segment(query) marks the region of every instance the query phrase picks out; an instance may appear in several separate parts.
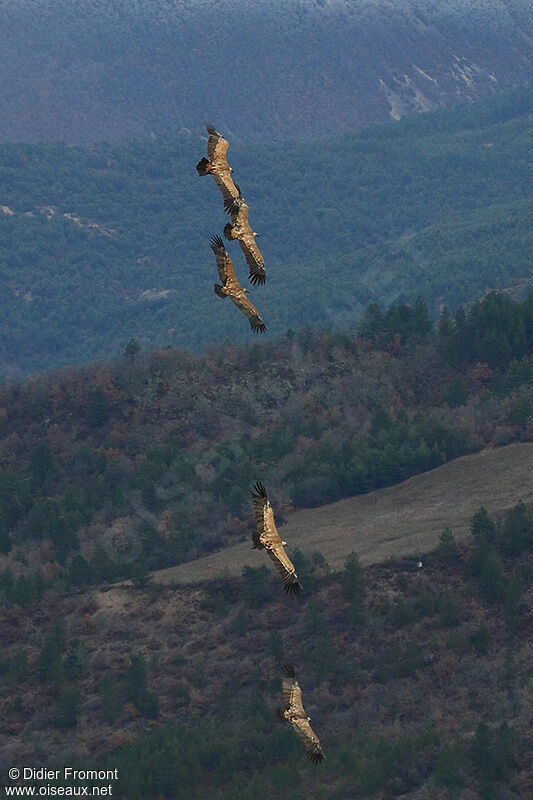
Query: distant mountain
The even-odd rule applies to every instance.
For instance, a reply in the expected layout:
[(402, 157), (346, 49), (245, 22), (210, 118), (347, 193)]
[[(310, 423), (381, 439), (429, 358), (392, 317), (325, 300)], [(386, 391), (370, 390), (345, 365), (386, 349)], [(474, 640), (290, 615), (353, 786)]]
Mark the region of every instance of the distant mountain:
[(476, 98), (530, 82), (533, 64), (533, 7), (528, 0), (248, 0), (69, 0), (0, 0), (2, 35), (0, 43), (0, 139), (29, 141), (60, 140), (75, 144), (144, 136), (165, 131), (195, 130), (205, 117), (237, 137), (266, 139), (299, 138), (353, 130), (369, 123)]
[[(369, 303), (412, 302), (421, 294), (434, 317), (443, 303), (452, 310), (494, 288), (510, 290), (516, 297), (532, 286), (533, 208), (531, 164), (528, 155), (533, 145), (533, 90), (520, 89), (455, 109), (446, 109), (310, 143), (242, 144), (231, 138), (230, 160), (251, 208), (250, 216), (267, 262), (267, 285), (253, 288), (252, 297), (268, 325), (266, 340), (302, 325), (352, 327)], [(248, 342), (253, 335), (244, 317), (212, 292), (217, 273), (208, 238), (221, 231), (226, 221), (220, 194), (210, 178), (199, 178), (193, 166), (205, 150), (207, 140), (198, 133), (116, 145), (83, 146), (11, 144), (0, 147), (0, 375), (10, 375), (119, 354), (132, 336), (146, 350), (170, 344), (197, 350), (211, 342)], [(227, 242), (238, 275), (246, 284), (248, 271), (238, 244)]]

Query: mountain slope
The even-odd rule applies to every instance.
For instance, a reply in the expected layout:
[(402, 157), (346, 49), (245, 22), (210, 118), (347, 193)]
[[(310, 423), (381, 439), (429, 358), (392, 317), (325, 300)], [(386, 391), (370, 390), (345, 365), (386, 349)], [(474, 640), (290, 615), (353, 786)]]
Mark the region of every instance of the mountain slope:
[[(106, 769), (113, 796), (130, 800), (176, 798), (176, 792), (193, 800), (253, 800), (258, 797), (287, 800), (303, 795), (320, 800), (402, 796), (408, 800), (455, 797), (525, 800), (531, 795), (530, 583), (533, 519), (518, 508), (499, 527), (483, 512), (472, 519), (473, 538), (461, 547), (452, 541), (424, 559), (424, 569), (416, 569), (412, 560), (362, 568), (351, 558), (341, 572), (330, 572), (325, 561), (306, 562), (306, 591), (294, 599), (283, 594), (277, 576), (268, 577), (266, 568), (246, 571), (242, 577), (209, 582), (199, 587), (169, 588), (154, 584), (105, 586), (52, 594), (23, 609), (1, 607), (0, 700), (0, 763), (58, 767), (60, 780), (46, 780), (47, 785), (71, 786), (60, 766), (65, 763), (84, 769)], [(319, 770), (307, 762), (300, 741), (275, 715), (280, 696), (280, 666), (289, 662), (295, 664), (308, 710), (327, 757)], [(488, 527), (498, 550), (481, 539)], [(510, 532), (522, 546), (509, 553)], [(42, 785), (38, 779), (24, 781), (24, 787)]]
[[(280, 535), (289, 543), (288, 553), (298, 549), (310, 558), (314, 550), (321, 553), (333, 570), (340, 570), (351, 552), (356, 551), (365, 565), (409, 555), (420, 555), (434, 549), (445, 527), (450, 527), (459, 541), (469, 537), (471, 516), (482, 505), (492, 514), (500, 514), (521, 502), (532, 507), (533, 443), (520, 443), (461, 457), (445, 465), (413, 477), (397, 485), (316, 508), (298, 511), (287, 516)], [(192, 562), (154, 572), (154, 578), (160, 585), (194, 583), (239, 575), (245, 566), (258, 568), (266, 559), (251, 548), (249, 540)]]
[[(466, 107), (435, 112), (350, 134), (308, 143), (240, 144), (231, 140), (230, 161), (251, 208), (250, 217), (267, 263), (267, 284), (254, 290), (252, 298), (268, 326), (267, 338), (303, 324), (352, 326), (368, 303), (410, 301), (422, 294), (434, 314), (443, 302), (452, 307), (483, 295), (488, 288), (523, 289), (531, 285), (532, 217), (532, 149), (533, 91), (521, 90)], [(213, 180), (197, 176), (193, 166), (205, 151), (205, 139), (198, 134), (120, 145), (70, 148), (63, 145), (0, 145), (0, 294), (3, 310), (0, 326), (0, 372), (9, 375), (120, 353), (132, 336), (146, 349), (169, 344), (198, 349), (216, 340), (248, 341), (251, 335), (245, 320), (212, 293), (216, 270), (208, 239), (227, 222)], [(244, 275), (241, 250), (228, 242), (238, 275)]]
[[(374, 308), (364, 315), (359, 338), (345, 332), (290, 331), (282, 340), (237, 348), (221, 345), (198, 357), (176, 349), (157, 350), (146, 358), (132, 353), (111, 364), (67, 369), (0, 388), (0, 599), (21, 604), (56, 586), (83, 586), (181, 564), (239, 541), (250, 542), (253, 518), (249, 489), (256, 479), (266, 484), (280, 523), (295, 509), (313, 508), (395, 484), (447, 463), (443, 473), (455, 475), (451, 461), (469, 453), (533, 439), (533, 293), (521, 304), (494, 293), (453, 319), (445, 312), (433, 328), (423, 304), (391, 307), (384, 315)], [(499, 488), (516, 479), (511, 502), (526, 498), (513, 466)], [(482, 484), (470, 483), (475, 501), (493, 507)], [(368, 500), (353, 501), (364, 511)], [(488, 453), (479, 463), (491, 463)]]
[(529, 0), (269, 0), (217, 0), (116, 0), (104, 3), (94, 0), (1, 0), (3, 35), (0, 47), (0, 138), (29, 141), (56, 140), (87, 143), (104, 139), (119, 140), (172, 130), (195, 129), (199, 120), (208, 117), (235, 136), (265, 138), (308, 137), (352, 130), (368, 123), (478, 98), (531, 80), (533, 17)]

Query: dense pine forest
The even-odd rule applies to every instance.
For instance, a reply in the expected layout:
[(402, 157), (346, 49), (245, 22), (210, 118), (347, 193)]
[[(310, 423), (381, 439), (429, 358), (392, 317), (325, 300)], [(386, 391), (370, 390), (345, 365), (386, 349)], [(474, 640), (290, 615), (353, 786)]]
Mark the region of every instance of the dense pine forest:
[[(433, 317), (445, 303), (453, 314), (460, 304), (482, 298), (489, 289), (506, 289), (518, 300), (531, 288), (531, 185), (532, 90), (520, 89), (473, 104), (411, 117), (348, 134), (305, 142), (244, 144), (230, 134), (229, 160), (252, 210), (250, 217), (267, 264), (268, 282), (250, 295), (268, 326), (268, 339), (305, 325), (354, 330), (367, 304), (411, 303), (422, 294)], [(226, 222), (219, 198), (207, 178), (199, 179), (193, 166), (205, 152), (206, 141), (200, 128), (195, 132), (115, 145), (104, 143), (88, 147), (71, 147), (61, 144), (0, 144), (0, 301), (4, 310), (0, 324), (0, 376), (6, 379), (56, 366), (118, 356), (133, 337), (145, 351), (169, 345), (200, 349), (208, 343), (249, 341), (249, 329), (237, 313), (213, 293), (216, 269), (208, 241)], [(244, 266), (239, 249), (229, 246), (239, 276)]]

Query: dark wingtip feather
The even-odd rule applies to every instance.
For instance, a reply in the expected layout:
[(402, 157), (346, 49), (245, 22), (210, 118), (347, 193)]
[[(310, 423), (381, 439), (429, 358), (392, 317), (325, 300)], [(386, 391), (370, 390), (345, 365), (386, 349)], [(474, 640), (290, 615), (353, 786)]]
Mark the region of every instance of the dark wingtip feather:
[(295, 671), (293, 665), (290, 665), (284, 664), (282, 668), (282, 670), (285, 676), (290, 678), (295, 679)]
[(210, 245), (215, 253), (217, 249), (223, 248), (221, 249), (225, 249), (223, 241), (219, 235), (214, 235), (210, 240)]
[[(266, 499), (268, 499), (266, 488), (263, 484), (258, 481), (257, 480), (253, 486), (254, 492), (251, 492), (252, 496), (256, 496)], [(254, 494), (255, 491), (255, 495)]]
[(298, 581), (294, 582), (292, 582), (285, 584), (284, 588), (287, 593), (290, 594), (299, 594), (299, 591), (300, 593), (302, 587)]
[(308, 753), (309, 758), (312, 763), (317, 764), (321, 762), (324, 758), (322, 751), (320, 751), (316, 752)]
[(264, 285), (266, 281), (266, 274), (250, 272), (249, 277), (250, 282), (254, 285)]
[(215, 127), (210, 123), (204, 121), (203, 125), (204, 124), (209, 134), (216, 135), (220, 136), (221, 135)]

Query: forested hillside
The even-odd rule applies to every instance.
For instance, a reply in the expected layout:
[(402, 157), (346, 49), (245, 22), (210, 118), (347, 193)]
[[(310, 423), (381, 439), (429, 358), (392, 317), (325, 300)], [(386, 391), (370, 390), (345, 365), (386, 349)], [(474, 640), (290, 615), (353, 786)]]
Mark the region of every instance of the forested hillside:
[(73, 143), (118, 140), (195, 128), (206, 116), (242, 138), (277, 139), (330, 135), (374, 122), (486, 96), (531, 80), (533, 17), (530, 0), (326, 0), (80, 0), (0, 0), (3, 35), (0, 50), (0, 138), (27, 141), (59, 140)]
[(460, 308), (454, 320), (445, 309), (433, 328), (423, 302), (390, 308), (385, 314), (371, 305), (362, 318), (358, 337), (346, 332), (292, 331), (276, 343), (263, 342), (241, 347), (220, 346), (199, 357), (179, 350), (159, 350), (144, 358), (132, 348), (114, 364), (69, 369), (4, 388), (0, 393), (0, 529), (0, 591), (8, 602), (23, 603), (52, 586), (78, 586), (142, 573), (188, 560), (250, 535), (252, 522), (249, 490), (254, 479), (267, 484), (281, 520), (293, 508), (315, 506), (391, 484), (483, 447), (533, 439), (533, 293), (522, 304), (493, 293), (466, 312)]
[[(6, 768), (18, 765), (118, 770), (118, 780), (81, 780), (82, 785), (112, 785), (112, 796), (128, 799), (255, 800), (259, 797), (288, 800), (303, 796), (316, 800), (399, 797), (415, 800), (525, 800), (531, 796), (531, 665), (527, 636), (531, 599), (533, 517), (520, 505), (497, 524), (482, 508), (472, 517), (470, 543), (459, 548), (450, 530), (443, 531), (438, 549), (417, 570), (415, 558), (362, 570), (356, 556), (348, 558), (342, 571), (332, 574), (318, 552), (308, 559), (297, 553), (293, 556), (306, 587), (303, 596), (287, 597), (265, 567), (245, 570), (243, 577), (180, 590), (149, 584), (54, 593), (24, 609), (0, 609), (0, 677), (3, 730), (0, 740), (0, 761)], [(280, 704), (280, 664), (295, 664), (312, 724), (320, 738), (327, 758), (319, 767), (308, 764), (297, 736), (277, 721), (275, 708)], [(28, 785), (72, 783), (61, 780), (19, 782)]]
[[(532, 789), (528, 633), (531, 600), (533, 512), (522, 504), (497, 517), (480, 507), (471, 519), (471, 540), (458, 544), (451, 529), (443, 530), (437, 550), (418, 569), (415, 558), (362, 568), (355, 553), (333, 574), (322, 553), (290, 551), (304, 589), (299, 597), (288, 596), (261, 560), (238, 577), (179, 589), (157, 586), (148, 572), (249, 537), (254, 523), (249, 491), (253, 480), (265, 481), (281, 523), (293, 508), (313, 506), (394, 483), (470, 451), (533, 439), (533, 293), (520, 303), (495, 292), (452, 317), (445, 308), (433, 326), (424, 302), (366, 309), (356, 332), (292, 330), (277, 341), (211, 347), (203, 356), (168, 348), (143, 356), (132, 343), (115, 363), (65, 369), (0, 389), (0, 713), (0, 762), (4, 764), (118, 770), (113, 797), (175, 799), (177, 790), (194, 800), (250, 800), (259, 796), (290, 800), (299, 792), (317, 800), (406, 796), (412, 800), (526, 800)], [(320, 768), (307, 764), (300, 741), (276, 721), (281, 663), (295, 663), (306, 705), (327, 756)], [(128, 576), (132, 583), (108, 585)]]
[[(412, 302), (421, 294), (435, 315), (444, 302), (453, 312), (460, 303), (482, 297), (489, 288), (507, 288), (518, 297), (531, 286), (532, 219), (531, 166), (533, 93), (523, 89), (470, 106), (435, 112), (341, 136), (306, 143), (242, 144), (230, 137), (229, 159), (251, 209), (250, 217), (267, 264), (268, 282), (250, 295), (268, 325), (267, 339), (304, 324), (352, 328), (368, 303)], [(170, 344), (198, 349), (210, 342), (245, 342), (252, 336), (244, 318), (212, 293), (217, 271), (208, 241), (226, 222), (219, 193), (209, 177), (199, 179), (194, 168), (207, 143), (199, 132), (119, 145), (102, 144), (87, 148), (60, 145), (0, 145), (0, 161), (0, 375), (12, 376), (57, 365), (119, 355), (133, 336), (145, 351)], [(239, 276), (245, 281), (246, 269), (238, 246), (227, 243)]]

